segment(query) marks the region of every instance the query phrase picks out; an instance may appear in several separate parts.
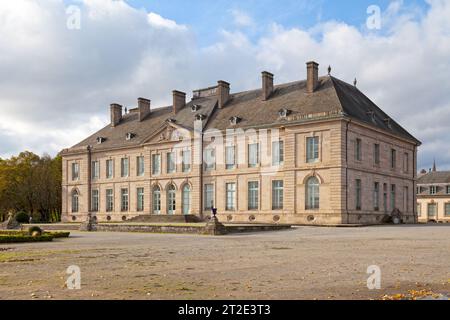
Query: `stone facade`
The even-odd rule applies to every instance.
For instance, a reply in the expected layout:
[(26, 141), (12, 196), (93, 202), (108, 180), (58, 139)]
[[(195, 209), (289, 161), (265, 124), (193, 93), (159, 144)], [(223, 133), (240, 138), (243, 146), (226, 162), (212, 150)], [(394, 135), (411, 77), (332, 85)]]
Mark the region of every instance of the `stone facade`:
[[(219, 123), (221, 112), (232, 112), (233, 104), (238, 104), (239, 96), (221, 92), (220, 82), (217, 90), (208, 89), (208, 94), (197, 90), (191, 103), (184, 106), (177, 99), (174, 110), (168, 110), (168, 120), (154, 124), (159, 127), (139, 142), (129, 146), (112, 142), (115, 132), (123, 125), (113, 121), (113, 126), (106, 128), (77, 146), (63, 151), (63, 220), (81, 222), (90, 212), (99, 221), (120, 222), (140, 215), (161, 214), (193, 214), (203, 219), (210, 216), (210, 205), (206, 203), (206, 186), (212, 186), (212, 199), (221, 222), (253, 222), (326, 225), (331, 224), (347, 224), (380, 223), (384, 215), (399, 208), (408, 224), (417, 222), (415, 190), (417, 147), (420, 143), (413, 138), (349, 116), (344, 112), (319, 112), (288, 116), (279, 121), (241, 128), (230, 133), (228, 128), (208, 128), (208, 123)], [(196, 109), (199, 101), (206, 106), (203, 95), (216, 95), (208, 116), (211, 120), (201, 122), (201, 133), (180, 123), (188, 108)], [(264, 108), (264, 103), (275, 103), (281, 90), (276, 88), (270, 97), (266, 88), (255, 103), (255, 108)], [(215, 163), (209, 168), (199, 159), (213, 147), (215, 151)], [(226, 146), (235, 146), (235, 166), (227, 167)], [(272, 148), (277, 141), (282, 141), (282, 162), (278, 165), (273, 162), (276, 152)], [(309, 99), (317, 94), (306, 92), (310, 86), (300, 86), (299, 99)], [(251, 144), (258, 144), (258, 158), (254, 166), (249, 153)], [(129, 159), (129, 174), (121, 177), (121, 163), (123, 158)], [(181, 143), (180, 135), (174, 136), (176, 130), (192, 133), (186, 144)], [(106, 190), (113, 190), (113, 210), (107, 210)], [(190, 150), (190, 170), (183, 170), (183, 153)], [(176, 161), (175, 171), (168, 170), (168, 154), (174, 152)], [(154, 173), (152, 155), (160, 155), (160, 173)], [(96, 146), (92, 141), (104, 134), (109, 146)], [(114, 164), (113, 176), (107, 179), (106, 160), (112, 160)], [(92, 190), (98, 190), (98, 210), (93, 210)], [(169, 210), (169, 198), (172, 188), (175, 194), (175, 210)], [(249, 182), (258, 187), (252, 191), (253, 208), (249, 208)], [(144, 175), (138, 174), (138, 157), (144, 157)], [(143, 208), (138, 210), (138, 187), (143, 189)], [(160, 191), (160, 210), (155, 210), (155, 187)], [(72, 178), (72, 163), (79, 167), (79, 179)], [(123, 209), (122, 192), (128, 190), (128, 207)], [(316, 90), (320, 92), (331, 79), (321, 79)], [(240, 116), (245, 119), (245, 115), (238, 114), (229, 127), (235, 130)], [(124, 126), (131, 121), (134, 111), (123, 116)], [(98, 178), (92, 172), (95, 161), (99, 163)], [(216, 143), (218, 133), (228, 138), (222, 143)], [(148, 120), (139, 119), (143, 124), (158, 116), (151, 111)], [(307, 188), (312, 179), (319, 184), (316, 189)], [(78, 206), (73, 207), (74, 193), (77, 193)], [(318, 144), (310, 151), (311, 138)], [(278, 182), (282, 182), (282, 188), (275, 192)], [(308, 201), (313, 198), (315, 205), (311, 206)], [(318, 81), (312, 73), (314, 83)], [(189, 192), (183, 192), (188, 185)], [(114, 114), (114, 119), (122, 117)], [(311, 153), (315, 155), (311, 162)]]
[(417, 209), (419, 221), (423, 223), (432, 222), (439, 222), (450, 223), (450, 172), (437, 172), (434, 168), (434, 171), (426, 174), (421, 174), (418, 181), (417, 188)]

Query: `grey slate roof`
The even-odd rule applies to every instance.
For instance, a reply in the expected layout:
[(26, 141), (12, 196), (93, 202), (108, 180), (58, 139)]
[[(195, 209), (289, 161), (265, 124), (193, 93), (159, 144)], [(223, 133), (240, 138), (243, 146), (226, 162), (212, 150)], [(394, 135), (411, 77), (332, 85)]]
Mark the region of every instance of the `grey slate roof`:
[[(249, 128), (257, 126), (281, 125), (286, 123), (286, 119), (282, 119), (279, 115), (279, 110), (285, 108), (291, 111), (289, 118), (294, 119), (308, 119), (308, 115), (315, 114), (321, 114), (331, 116), (347, 117), (358, 120), (379, 128), (392, 134), (406, 138), (417, 144), (421, 143), (393, 120), (389, 124), (384, 120), (390, 117), (354, 86), (330, 76), (320, 77), (318, 89), (312, 94), (306, 94), (306, 81), (299, 81), (275, 86), (274, 91), (267, 102), (262, 100), (262, 89), (231, 94), (230, 99), (223, 109), (217, 109), (217, 96), (211, 96), (192, 100), (174, 116), (171, 107), (152, 109), (152, 114), (139, 123), (137, 113), (131, 113), (124, 115), (123, 121), (114, 128), (107, 126), (83, 141), (72, 147), (69, 151), (91, 145), (94, 151), (115, 148), (139, 145), (163, 128), (167, 119), (174, 118), (176, 125), (193, 130), (195, 114), (202, 114), (207, 118), (204, 122), (204, 129), (212, 128), (222, 130), (229, 128)], [(237, 117), (241, 120), (233, 127), (229, 121), (231, 117)], [(136, 135), (132, 140), (128, 141), (124, 137), (128, 131)], [(193, 104), (199, 105), (200, 109), (194, 113), (190, 110)], [(98, 145), (96, 141), (97, 137), (107, 138), (105, 142)]]
[(441, 171), (439, 172), (431, 172), (419, 177), (418, 180), (418, 184), (444, 184), (449, 183), (450, 185), (450, 171)]

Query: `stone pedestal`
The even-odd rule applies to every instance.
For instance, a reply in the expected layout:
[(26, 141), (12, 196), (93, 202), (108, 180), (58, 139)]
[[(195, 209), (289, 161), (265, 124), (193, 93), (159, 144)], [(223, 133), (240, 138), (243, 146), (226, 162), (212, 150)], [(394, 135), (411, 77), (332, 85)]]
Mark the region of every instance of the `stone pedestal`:
[(95, 220), (93, 219), (91, 214), (88, 214), (87, 220), (81, 224), (79, 230), (81, 231), (92, 232), (97, 231), (97, 224)]
[(216, 216), (213, 216), (210, 221), (206, 224), (205, 231), (204, 233), (208, 235), (215, 235), (213, 236), (219, 235), (223, 235), (227, 234), (227, 231), (225, 226), (221, 223), (219, 221)]

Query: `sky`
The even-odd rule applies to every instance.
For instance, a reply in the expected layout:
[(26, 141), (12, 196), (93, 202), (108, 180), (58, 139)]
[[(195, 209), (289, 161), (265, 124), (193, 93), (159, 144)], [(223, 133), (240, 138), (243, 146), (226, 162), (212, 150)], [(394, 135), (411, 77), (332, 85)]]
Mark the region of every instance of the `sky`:
[(314, 60), (320, 64), (320, 73), (324, 75), (329, 64), (334, 76), (350, 83), (357, 77), (359, 89), (423, 143), (419, 150), (419, 169), (430, 168), (435, 158), (440, 170), (450, 170), (450, 1), (442, 0), (341, 0), (244, 0), (193, 0), (189, 1), (169, 0), (148, 1), (140, 0), (5, 0), (0, 2), (0, 158), (6, 158), (25, 150), (54, 155), (64, 148), (70, 147), (106, 125), (109, 119), (109, 104), (115, 102), (133, 108), (141, 96), (151, 99), (153, 108), (171, 104), (171, 92), (175, 89), (187, 92), (215, 84), (219, 79), (229, 81), (234, 92), (260, 87), (260, 72), (266, 70), (274, 73), (276, 83), (306, 79), (305, 61)]

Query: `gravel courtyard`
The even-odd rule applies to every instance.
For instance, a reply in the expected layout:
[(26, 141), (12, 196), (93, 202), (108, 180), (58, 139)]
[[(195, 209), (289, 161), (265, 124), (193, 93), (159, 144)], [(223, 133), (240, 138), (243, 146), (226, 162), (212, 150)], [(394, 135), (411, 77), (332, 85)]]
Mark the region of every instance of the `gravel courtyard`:
[[(71, 238), (58, 240), (48, 243), (0, 245), (0, 299), (378, 299), (387, 294), (405, 293), (409, 290), (431, 290), (437, 293), (449, 294), (450, 290), (450, 226), (445, 225), (387, 226), (360, 228), (329, 228), (299, 227), (289, 231), (270, 232), (217, 237), (177, 235), (116, 233), (90, 233), (72, 232)], [(368, 291), (366, 283), (369, 276), (366, 272), (369, 265), (378, 265), (382, 271), (381, 290)], [(74, 264), (81, 268), (81, 290), (67, 290), (65, 283), (67, 278), (66, 269)]]

